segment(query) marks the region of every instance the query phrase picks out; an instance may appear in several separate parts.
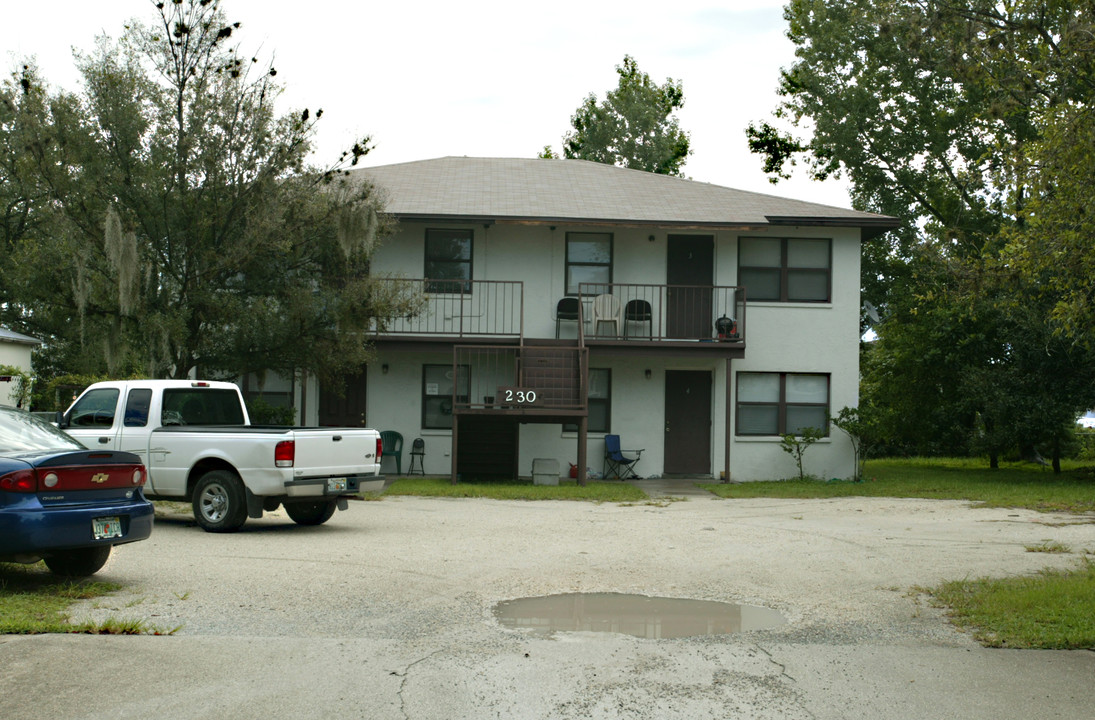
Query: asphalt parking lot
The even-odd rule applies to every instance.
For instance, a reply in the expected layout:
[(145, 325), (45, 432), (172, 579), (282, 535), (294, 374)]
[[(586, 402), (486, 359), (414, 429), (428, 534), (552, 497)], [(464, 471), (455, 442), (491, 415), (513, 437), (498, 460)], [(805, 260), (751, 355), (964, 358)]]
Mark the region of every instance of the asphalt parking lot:
[[(160, 515), (151, 540), (118, 549), (99, 577), (127, 585), (125, 592), (81, 605), (77, 616), (138, 618), (172, 636), (0, 636), (0, 658), (6, 677), (0, 718), (368, 718), (372, 719), (547, 718), (1081, 718), (1095, 707), (1095, 652), (986, 650), (955, 629), (915, 590), (948, 579), (1019, 574), (1078, 563), (1083, 550), (1095, 550), (1095, 519), (973, 507), (961, 502), (879, 499), (726, 501), (697, 493), (679, 501), (664, 500), (632, 505), (408, 498), (356, 503), (320, 528), (295, 527), (281, 512), (248, 523), (237, 535), (207, 535), (184, 514)], [(651, 639), (610, 632), (564, 632), (543, 636), (499, 624), (492, 611), (499, 601), (571, 592), (624, 593), (757, 605), (780, 612), (787, 624), (764, 630), (673, 639)], [(1067, 545), (1076, 552), (1051, 555), (1025, 550), (1050, 539)]]

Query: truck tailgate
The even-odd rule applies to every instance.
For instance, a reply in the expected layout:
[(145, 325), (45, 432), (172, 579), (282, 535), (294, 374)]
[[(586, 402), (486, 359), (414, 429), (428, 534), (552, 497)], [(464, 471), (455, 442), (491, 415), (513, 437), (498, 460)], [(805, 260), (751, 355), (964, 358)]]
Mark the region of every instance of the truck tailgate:
[(345, 475), (376, 475), (380, 470), (375, 458), (377, 434), (374, 430), (362, 428), (295, 428), (293, 432), (295, 443), (295, 475), (299, 477), (319, 477)]

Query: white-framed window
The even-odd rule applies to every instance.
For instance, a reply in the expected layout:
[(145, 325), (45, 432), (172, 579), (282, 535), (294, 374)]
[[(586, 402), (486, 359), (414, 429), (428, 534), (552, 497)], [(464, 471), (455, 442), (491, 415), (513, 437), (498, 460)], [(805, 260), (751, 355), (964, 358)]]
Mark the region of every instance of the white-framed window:
[(800, 435), (805, 428), (812, 427), (820, 430), (822, 435), (828, 436), (830, 378), (829, 374), (761, 372), (738, 372), (737, 377), (736, 436), (777, 436), (785, 434)]

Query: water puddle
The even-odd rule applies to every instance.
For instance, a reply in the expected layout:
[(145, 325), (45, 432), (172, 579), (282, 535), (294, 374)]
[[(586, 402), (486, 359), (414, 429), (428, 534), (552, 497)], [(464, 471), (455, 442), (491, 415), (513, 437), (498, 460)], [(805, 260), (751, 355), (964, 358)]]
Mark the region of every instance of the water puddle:
[(613, 593), (574, 593), (512, 600), (499, 603), (494, 607), (494, 615), (502, 625), (516, 629), (524, 629), (546, 635), (561, 631), (612, 632), (650, 639), (663, 639), (726, 634), (774, 628), (786, 624), (786, 619), (778, 612), (769, 608), (710, 601)]

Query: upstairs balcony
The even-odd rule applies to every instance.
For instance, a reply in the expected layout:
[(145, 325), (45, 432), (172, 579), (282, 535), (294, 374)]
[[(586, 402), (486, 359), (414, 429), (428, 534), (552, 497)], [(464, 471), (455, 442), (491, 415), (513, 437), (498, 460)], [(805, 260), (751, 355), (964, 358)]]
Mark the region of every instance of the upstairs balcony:
[(537, 298), (526, 308), (522, 281), (392, 279), (380, 281), (382, 293), (403, 299), (410, 309), (406, 315), (378, 320), (373, 327), (378, 341), (391, 344), (453, 343), (571, 345), (586, 346), (619, 353), (665, 350), (703, 350), (730, 356), (743, 356), (745, 344), (746, 308), (744, 288), (729, 286), (697, 286), (626, 283), (580, 283), (578, 294), (557, 299)]
[(390, 278), (378, 281), (378, 294), (410, 308), (405, 315), (374, 320), (373, 331), (379, 341), (436, 342), (472, 341), (520, 343), (524, 333), (524, 289), (521, 281), (454, 280)]
[(662, 346), (687, 347), (706, 344), (733, 345), (739, 351), (744, 348), (746, 303), (744, 288), (731, 286), (702, 286), (620, 283), (580, 283), (578, 296), (561, 299), (556, 308), (556, 335), (559, 336), (568, 320), (574, 326), (581, 345), (630, 347), (637, 343), (656, 343)]

